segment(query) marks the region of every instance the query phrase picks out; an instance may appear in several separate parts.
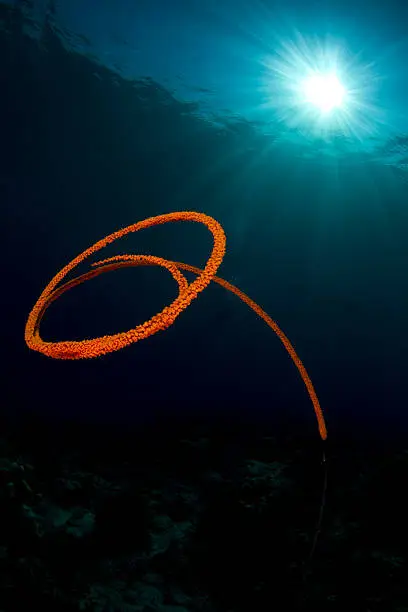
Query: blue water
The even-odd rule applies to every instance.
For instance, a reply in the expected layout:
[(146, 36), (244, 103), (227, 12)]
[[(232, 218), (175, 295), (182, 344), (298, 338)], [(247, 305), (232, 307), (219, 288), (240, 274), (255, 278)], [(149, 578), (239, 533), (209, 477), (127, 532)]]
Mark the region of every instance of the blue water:
[[(406, 166), (406, 145), (395, 144), (395, 139), (408, 132), (408, 120), (406, 115), (408, 38), (406, 34), (408, 7), (397, 1), (372, 3), (364, 0), (340, 2), (303, 1), (281, 2), (242, 0), (206, 1), (191, 0), (88, 1), (85, 6), (81, 0), (61, 0), (55, 4), (53, 21), (65, 36), (68, 45), (92, 57), (128, 79), (150, 78), (162, 85), (179, 100), (197, 103), (197, 112), (216, 125), (224, 125), (232, 119), (250, 123), (269, 138), (270, 147), (276, 139), (292, 144), (296, 155), (325, 159), (329, 155), (361, 161), (360, 153), (368, 153), (384, 162)], [(352, 101), (337, 125), (332, 120), (316, 127), (316, 121), (304, 116), (304, 108), (291, 89), (309, 68), (323, 64), (335, 63), (349, 88)], [(49, 2), (43, 0), (32, 4), (30, 11), (39, 23), (49, 11)]]
[[(4, 270), (8, 298), (3, 301), (4, 342), (9, 348), (5, 372), (12, 409), (32, 407), (53, 414), (91, 418), (141, 418), (155, 411), (256, 416), (285, 415), (301, 428), (304, 419), (315, 428), (313, 410), (297, 372), (274, 334), (233, 296), (210, 288), (168, 331), (102, 361), (62, 365), (27, 351), (22, 339), (26, 317), (45, 284), (66, 263), (96, 239), (145, 217), (181, 209), (200, 210), (220, 220), (227, 234), (227, 253), (219, 273), (251, 296), (279, 323), (304, 361), (329, 421), (329, 430), (389, 427), (395, 434), (407, 426), (404, 380), (408, 331), (406, 308), (408, 121), (405, 116), (408, 7), (392, 3), (275, 3), (235, 0), (200, 2), (154, 0), (134, 2), (61, 0), (57, 2), (16, 2), (24, 17), (20, 26), (0, 21), (3, 54), (2, 138), (0, 184), (6, 253), (12, 253), (12, 265)], [(78, 339), (130, 329), (174, 299), (174, 285), (161, 270), (115, 273), (70, 292), (48, 312), (43, 325), (45, 337)], [(346, 108), (321, 121), (297, 95), (297, 80), (313, 66), (336, 61), (349, 87)], [(130, 252), (152, 254), (202, 266), (208, 254), (207, 233), (185, 226), (146, 232), (131, 243)], [(126, 252), (126, 243), (116, 245), (118, 253)], [(51, 380), (53, 392), (43, 392)]]

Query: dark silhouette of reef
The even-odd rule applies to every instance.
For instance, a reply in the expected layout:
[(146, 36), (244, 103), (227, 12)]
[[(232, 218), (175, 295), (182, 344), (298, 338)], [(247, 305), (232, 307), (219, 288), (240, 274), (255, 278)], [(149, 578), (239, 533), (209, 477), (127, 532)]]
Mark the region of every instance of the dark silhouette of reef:
[(340, 442), (327, 443), (328, 485), (322, 523), (313, 558), (308, 562), (319, 511), (324, 473), (319, 445), (287, 431), (268, 432), (254, 424), (222, 422), (167, 422), (131, 430), (101, 426), (44, 421), (33, 416), (16, 425), (2, 423), (9, 433), (1, 438), (1, 475), (0, 579), (1, 609), (5, 611), (32, 608), (46, 610), (155, 611), (161, 612), (244, 611), (261, 609), (304, 610), (403, 611), (408, 606), (407, 501), (403, 485), (408, 467), (408, 451), (372, 442), (364, 448), (344, 435)]

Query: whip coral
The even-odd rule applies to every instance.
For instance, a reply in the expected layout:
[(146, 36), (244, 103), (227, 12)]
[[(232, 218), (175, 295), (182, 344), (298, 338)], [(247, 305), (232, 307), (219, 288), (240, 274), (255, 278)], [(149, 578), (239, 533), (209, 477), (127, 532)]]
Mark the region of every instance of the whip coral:
[[(222, 226), (214, 219), (206, 214), (190, 211), (180, 211), (151, 217), (121, 229), (101, 239), (76, 257), (54, 276), (43, 291), (29, 314), (25, 329), (25, 341), (29, 348), (54, 359), (82, 359), (93, 358), (116, 351), (168, 328), (210, 282), (214, 281), (236, 295), (252, 309), (278, 336), (299, 371), (313, 405), (318, 424), (319, 434), (324, 441), (327, 437), (327, 429), (318, 398), (311, 380), (303, 364), (290, 341), (274, 320), (257, 304), (238, 288), (216, 275), (226, 251), (226, 238)], [(177, 282), (179, 290), (178, 295), (172, 303), (143, 324), (124, 332), (78, 341), (70, 341), (46, 342), (40, 336), (39, 329), (41, 321), (49, 305), (65, 292), (75, 286), (100, 274), (125, 266), (144, 266), (157, 265), (166, 268)], [(190, 221), (204, 224), (213, 235), (213, 245), (211, 253), (203, 269), (154, 256), (138, 255), (119, 255), (93, 263), (90, 271), (67, 282), (60, 284), (69, 272), (88, 257), (114, 241), (128, 234), (142, 229), (175, 221)], [(188, 271), (197, 274), (196, 278), (190, 284), (180, 270)]]

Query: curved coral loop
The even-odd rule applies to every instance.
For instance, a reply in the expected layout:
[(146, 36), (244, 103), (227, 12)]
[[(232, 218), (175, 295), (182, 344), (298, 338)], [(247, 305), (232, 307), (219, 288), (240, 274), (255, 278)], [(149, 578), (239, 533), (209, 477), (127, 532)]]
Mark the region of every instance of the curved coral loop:
[[(237, 287), (215, 275), (225, 254), (226, 244), (225, 234), (220, 224), (210, 216), (198, 212), (182, 211), (149, 218), (121, 229), (100, 240), (80, 254), (55, 275), (43, 291), (30, 313), (25, 328), (25, 341), (29, 348), (56, 359), (79, 359), (92, 358), (116, 351), (168, 328), (210, 282), (214, 281), (237, 296), (253, 310), (275, 333), (281, 341), (300, 374), (313, 405), (318, 424), (319, 434), (324, 441), (327, 437), (327, 430), (320, 403), (311, 380), (303, 364), (290, 341), (274, 320), (256, 303)], [(43, 340), (39, 333), (40, 323), (49, 305), (68, 290), (103, 273), (127, 266), (146, 266), (158, 265), (168, 270), (178, 284), (179, 293), (171, 304), (142, 324), (128, 331), (79, 341), (70, 341), (48, 342)], [(114, 241), (132, 232), (173, 221), (190, 221), (202, 223), (209, 229), (213, 236), (213, 247), (204, 269), (186, 264), (148, 255), (119, 255), (98, 261), (92, 264), (91, 270), (60, 285), (67, 274), (88, 257)], [(196, 274), (197, 278), (190, 284), (180, 270)]]

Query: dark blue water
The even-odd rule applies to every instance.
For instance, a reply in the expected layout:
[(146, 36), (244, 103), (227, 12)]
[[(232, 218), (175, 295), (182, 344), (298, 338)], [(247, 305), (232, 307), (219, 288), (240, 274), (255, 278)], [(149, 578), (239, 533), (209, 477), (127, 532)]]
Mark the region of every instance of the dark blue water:
[[(252, 416), (267, 420), (287, 414), (295, 428), (313, 424), (313, 411), (298, 374), (277, 338), (247, 307), (218, 287), (210, 287), (177, 321), (173, 328), (119, 353), (93, 362), (57, 363), (27, 351), (22, 338), (26, 316), (47, 281), (76, 254), (111, 231), (151, 215), (183, 209), (199, 210), (216, 217), (227, 233), (227, 253), (219, 273), (245, 291), (277, 321), (294, 344), (315, 385), (331, 429), (397, 431), (406, 426), (404, 373), (407, 336), (405, 279), (407, 204), (405, 119), (401, 111), (406, 90), (403, 67), (407, 46), (400, 24), (405, 13), (379, 7), (363, 21), (365, 6), (354, 3), (350, 15), (346, 6), (289, 10), (255, 3), (203, 7), (197, 3), (124, 3), (82, 7), (74, 2), (38, 5), (26, 2), (14, 13), (2, 5), (2, 156), (1, 185), (5, 265), (3, 276), (4, 389), (12, 411), (31, 409), (90, 419), (144, 419), (159, 411)], [(170, 302), (177, 290), (164, 270), (134, 269), (106, 275), (67, 294), (48, 311), (41, 331), (46, 339), (78, 339), (130, 329)], [(316, 62), (310, 51), (342, 58), (362, 100), (334, 120), (319, 121), (288, 97), (289, 66)], [(125, 252), (149, 253), (202, 266), (209, 253), (210, 239), (202, 228), (179, 225), (152, 229), (110, 247), (109, 254)], [(264, 66), (279, 61), (288, 73), (280, 77), (280, 107), (267, 100)], [(374, 74), (375, 90), (363, 79)], [(271, 68), (269, 80), (278, 83)]]

